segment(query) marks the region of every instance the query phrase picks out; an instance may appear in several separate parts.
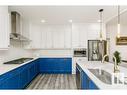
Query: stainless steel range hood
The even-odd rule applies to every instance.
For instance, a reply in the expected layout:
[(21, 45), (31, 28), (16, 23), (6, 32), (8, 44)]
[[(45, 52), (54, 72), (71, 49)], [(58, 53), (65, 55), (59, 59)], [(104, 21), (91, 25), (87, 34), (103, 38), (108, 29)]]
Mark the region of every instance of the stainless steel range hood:
[(21, 32), (21, 21), (20, 14), (18, 12), (14, 11), (12, 12), (11, 13), (11, 30), (10, 39), (14, 40), (23, 41), (29, 41), (29, 39), (23, 36)]

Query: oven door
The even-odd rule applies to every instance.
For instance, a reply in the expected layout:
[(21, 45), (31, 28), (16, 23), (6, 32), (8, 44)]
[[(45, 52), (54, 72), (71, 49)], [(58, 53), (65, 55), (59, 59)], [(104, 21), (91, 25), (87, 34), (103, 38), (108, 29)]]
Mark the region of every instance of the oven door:
[(78, 89), (81, 89), (81, 69), (77, 64), (76, 66), (76, 84)]

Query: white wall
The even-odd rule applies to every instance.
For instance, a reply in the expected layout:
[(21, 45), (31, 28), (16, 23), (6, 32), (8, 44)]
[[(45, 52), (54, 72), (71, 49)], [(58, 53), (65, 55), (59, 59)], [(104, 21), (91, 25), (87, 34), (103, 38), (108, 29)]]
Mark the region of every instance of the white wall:
[(31, 50), (25, 50), (22, 48), (22, 44), (19, 42), (13, 42), (15, 41), (11, 42), (11, 46), (10, 46), (9, 50), (6, 50), (0, 51), (0, 64), (4, 62), (5, 62), (15, 59), (23, 57), (30, 57), (34, 55), (32, 55), (33, 51)]
[[(106, 24), (106, 30), (107, 38), (110, 38), (110, 50), (109, 48), (110, 54), (110, 62), (112, 60), (112, 56), (113, 54), (116, 50), (120, 52), (121, 54), (122, 59), (127, 60), (127, 45), (116, 45), (116, 41), (117, 31), (117, 18), (115, 18), (113, 19)], [(126, 16), (127, 18), (127, 11), (125, 15), (125, 13), (121, 15), (121, 36), (127, 36), (127, 21)]]

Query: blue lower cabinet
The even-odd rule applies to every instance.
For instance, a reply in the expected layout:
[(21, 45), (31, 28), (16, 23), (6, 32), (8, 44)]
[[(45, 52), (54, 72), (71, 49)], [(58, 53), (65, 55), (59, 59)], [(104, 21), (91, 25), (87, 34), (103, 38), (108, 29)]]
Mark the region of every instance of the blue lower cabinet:
[(28, 73), (29, 75), (29, 71), (28, 67), (24, 67), (20, 72), (20, 83), (19, 84), (21, 89), (25, 87), (26, 87), (26, 86), (29, 82), (29, 78)]
[(35, 65), (35, 73), (36, 75), (35, 76), (39, 74), (40, 70), (39, 72), (39, 59), (38, 59), (34, 61)]
[(61, 73), (59, 74), (63, 73), (67, 73), (71, 74), (72, 70), (72, 58), (40, 58), (40, 63), (39, 61), (40, 64), (39, 65), (40, 69), (40, 73)]
[(13, 76), (8, 78), (7, 80), (6, 78), (6, 83), (5, 81), (7, 88), (8, 89), (20, 89), (20, 84), (19, 86), (20, 78), (19, 74), (17, 74), (13, 75)]
[(35, 71), (35, 67), (33, 62), (32, 62), (29, 67), (28, 70), (28, 76), (30, 82), (34, 77)]
[(99, 89), (96, 85), (92, 80), (89, 80), (89, 89), (90, 89), (93, 90), (91, 89), (95, 90)]
[(82, 78), (81, 76), (81, 89), (89, 89), (89, 86), (88, 77), (84, 71), (82, 71), (81, 74)]
[(15, 69), (11, 71), (4, 74), (0, 76), (0, 89), (19, 89), (19, 84), (20, 78), (19, 73), (17, 69)]
[(81, 82), (81, 89), (92, 90), (92, 89), (95, 90), (99, 89), (96, 85), (87, 75), (83, 70), (82, 72), (81, 75), (82, 73)]
[(39, 64), (38, 62), (40, 61), (36, 60), (34, 61), (33, 61), (27, 64), (23, 65), (22, 66), (17, 68), (2, 75), (0, 75), (0, 89), (22, 89), (26, 87), (31, 81), (39, 72)]
[[(89, 77), (82, 69), (79, 65), (76, 64), (76, 68), (79, 68), (80, 70), (79, 74), (80, 72), (80, 81), (81, 89), (84, 90), (82, 89), (86, 90), (99, 89), (96, 85)], [(76, 70), (76, 74), (78, 74), (77, 69)], [(77, 85), (78, 85), (78, 84), (77, 83)]]

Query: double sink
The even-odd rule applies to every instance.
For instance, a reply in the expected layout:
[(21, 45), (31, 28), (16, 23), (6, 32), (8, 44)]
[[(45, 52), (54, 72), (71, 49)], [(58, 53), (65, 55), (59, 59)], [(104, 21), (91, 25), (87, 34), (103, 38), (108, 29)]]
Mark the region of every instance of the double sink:
[[(106, 84), (112, 85), (114, 81), (114, 84), (117, 84), (119, 80), (119, 83), (121, 83), (122, 84), (121, 80), (114, 76), (112, 76), (112, 74), (104, 70), (101, 69), (87, 69), (93, 74), (102, 82)], [(124, 84), (127, 85), (127, 83), (124, 81)], [(114, 80), (111, 79), (113, 78)], [(114, 77), (114, 78), (113, 77)]]

